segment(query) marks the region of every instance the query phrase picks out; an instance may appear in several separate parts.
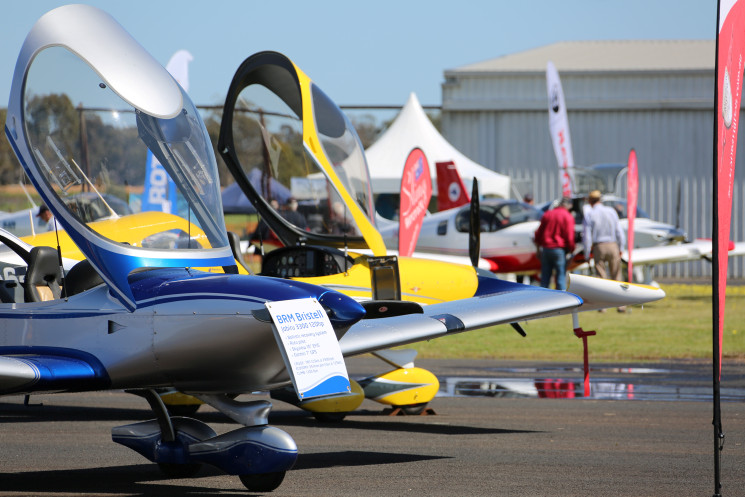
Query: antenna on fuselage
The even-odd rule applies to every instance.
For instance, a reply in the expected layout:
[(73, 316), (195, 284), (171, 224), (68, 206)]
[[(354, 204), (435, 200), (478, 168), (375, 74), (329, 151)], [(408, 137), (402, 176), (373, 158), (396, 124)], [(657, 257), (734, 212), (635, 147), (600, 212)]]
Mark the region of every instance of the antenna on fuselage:
[(54, 225), (54, 229), (56, 238), (57, 246), (58, 263), (60, 272), (60, 279), (63, 295), (63, 297), (67, 302), (68, 296), (67, 288), (65, 282), (66, 278), (65, 276), (62, 258), (58, 232), (58, 226), (56, 216), (52, 218)]

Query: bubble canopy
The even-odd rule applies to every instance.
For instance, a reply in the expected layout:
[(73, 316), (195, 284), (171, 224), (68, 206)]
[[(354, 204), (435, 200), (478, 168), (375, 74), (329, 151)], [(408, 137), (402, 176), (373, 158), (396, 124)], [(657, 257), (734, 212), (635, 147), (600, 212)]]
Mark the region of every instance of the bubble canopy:
[[(53, 10), (39, 20), (26, 38), (16, 66), (6, 122), (6, 132), (25, 170), (58, 222), (67, 232), (109, 285), (113, 294), (129, 308), (137, 307), (126, 279), (132, 270), (142, 267), (226, 267), (235, 265), (229, 246), (223, 216), (216, 162), (207, 131), (195, 106), (174, 79), (109, 15), (93, 7), (82, 5), (70, 5)], [(118, 243), (106, 235), (116, 228), (116, 221), (109, 222), (106, 232), (73, 199), (81, 194), (110, 195), (125, 198), (144, 184), (148, 149), (173, 180), (186, 205), (179, 228), (169, 233), (171, 241)], [(112, 209), (109, 217), (116, 220), (118, 216)]]
[(379, 255), (385, 254), (385, 247), (375, 226), (373, 201), (367, 164), (361, 142), (348, 118), (328, 96), (285, 56), (276, 52), (260, 52), (246, 59), (237, 70), (230, 87), (223, 112), (218, 148), (228, 168), (245, 194), (285, 245), (307, 242), (324, 245), (371, 249)]

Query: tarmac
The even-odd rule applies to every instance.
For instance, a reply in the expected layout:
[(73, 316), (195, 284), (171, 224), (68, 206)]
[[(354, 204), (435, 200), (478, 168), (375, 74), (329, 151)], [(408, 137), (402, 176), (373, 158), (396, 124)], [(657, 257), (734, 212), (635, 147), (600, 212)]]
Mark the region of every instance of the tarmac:
[[(297, 463), (273, 495), (278, 496), (652, 496), (705, 496), (714, 494), (714, 442), (710, 400), (658, 400), (581, 398), (543, 398), (526, 395), (495, 395), (488, 389), (479, 394), (437, 396), (430, 404), (436, 414), (425, 416), (387, 416), (381, 405), (369, 400), (339, 424), (321, 424), (303, 411), (276, 401), (269, 422), (291, 434), (300, 449)], [(0, 398), (0, 496), (133, 496), (250, 495), (238, 479), (206, 466), (193, 478), (174, 480), (163, 476), (156, 466), (132, 451), (111, 441), (111, 427), (152, 418), (144, 399), (121, 392), (89, 393), (33, 396), (27, 406), (20, 396)], [(493, 378), (525, 379), (547, 372), (555, 379), (560, 372), (570, 383), (583, 375), (576, 365), (512, 363), (489, 361), (421, 361), (416, 364), (434, 371), (444, 384), (448, 378)], [(649, 384), (711, 385), (711, 367), (705, 363), (678, 362), (655, 365), (601, 365), (590, 376), (627, 385), (641, 377)], [(722, 402), (722, 420), (726, 436), (721, 465), (722, 495), (745, 495), (745, 406), (741, 400)], [(218, 412), (204, 405), (195, 416), (221, 434), (237, 426)], [(362, 358), (349, 361), (350, 376), (381, 372), (377, 359)], [(742, 364), (725, 365), (723, 387), (743, 389)]]

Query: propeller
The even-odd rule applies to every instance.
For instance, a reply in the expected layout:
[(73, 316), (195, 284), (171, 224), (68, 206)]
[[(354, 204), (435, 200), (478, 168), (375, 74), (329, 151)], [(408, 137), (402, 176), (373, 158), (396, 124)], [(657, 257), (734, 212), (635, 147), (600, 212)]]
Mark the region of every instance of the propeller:
[(478, 181), (474, 176), (471, 196), (470, 213), (469, 238), (469, 255), (471, 262), (474, 267), (478, 267), (478, 263), (480, 254), (480, 211), (478, 187)]
[(682, 180), (678, 179), (677, 190), (676, 216), (676, 222), (675, 226), (678, 230), (680, 227), (681, 202), (681, 181)]

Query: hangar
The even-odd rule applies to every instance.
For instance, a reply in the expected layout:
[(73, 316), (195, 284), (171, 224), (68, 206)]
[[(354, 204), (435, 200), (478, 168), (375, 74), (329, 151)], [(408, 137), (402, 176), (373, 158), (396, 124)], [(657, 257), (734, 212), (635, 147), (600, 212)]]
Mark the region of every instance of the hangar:
[[(522, 193), (533, 192), (537, 202), (553, 199), (560, 194), (556, 162), (548, 129), (547, 96), (545, 73), (547, 62), (552, 61), (559, 72), (565, 96), (575, 165), (584, 166), (601, 163), (625, 163), (631, 148), (636, 150), (639, 162), (640, 192), (639, 204), (657, 220), (683, 226), (691, 238), (711, 237), (712, 228), (713, 150), (714, 40), (626, 40), (622, 41), (566, 41), (447, 70), (442, 88), (442, 131), (447, 140), (468, 157), (500, 173), (509, 175)], [(745, 170), (745, 139), (738, 142), (736, 180), (734, 189), (732, 239), (745, 241)], [(709, 277), (712, 267), (706, 262), (670, 264), (656, 268), (656, 276), (674, 278)], [(730, 261), (729, 272), (731, 278), (745, 279), (745, 261), (737, 258)]]

